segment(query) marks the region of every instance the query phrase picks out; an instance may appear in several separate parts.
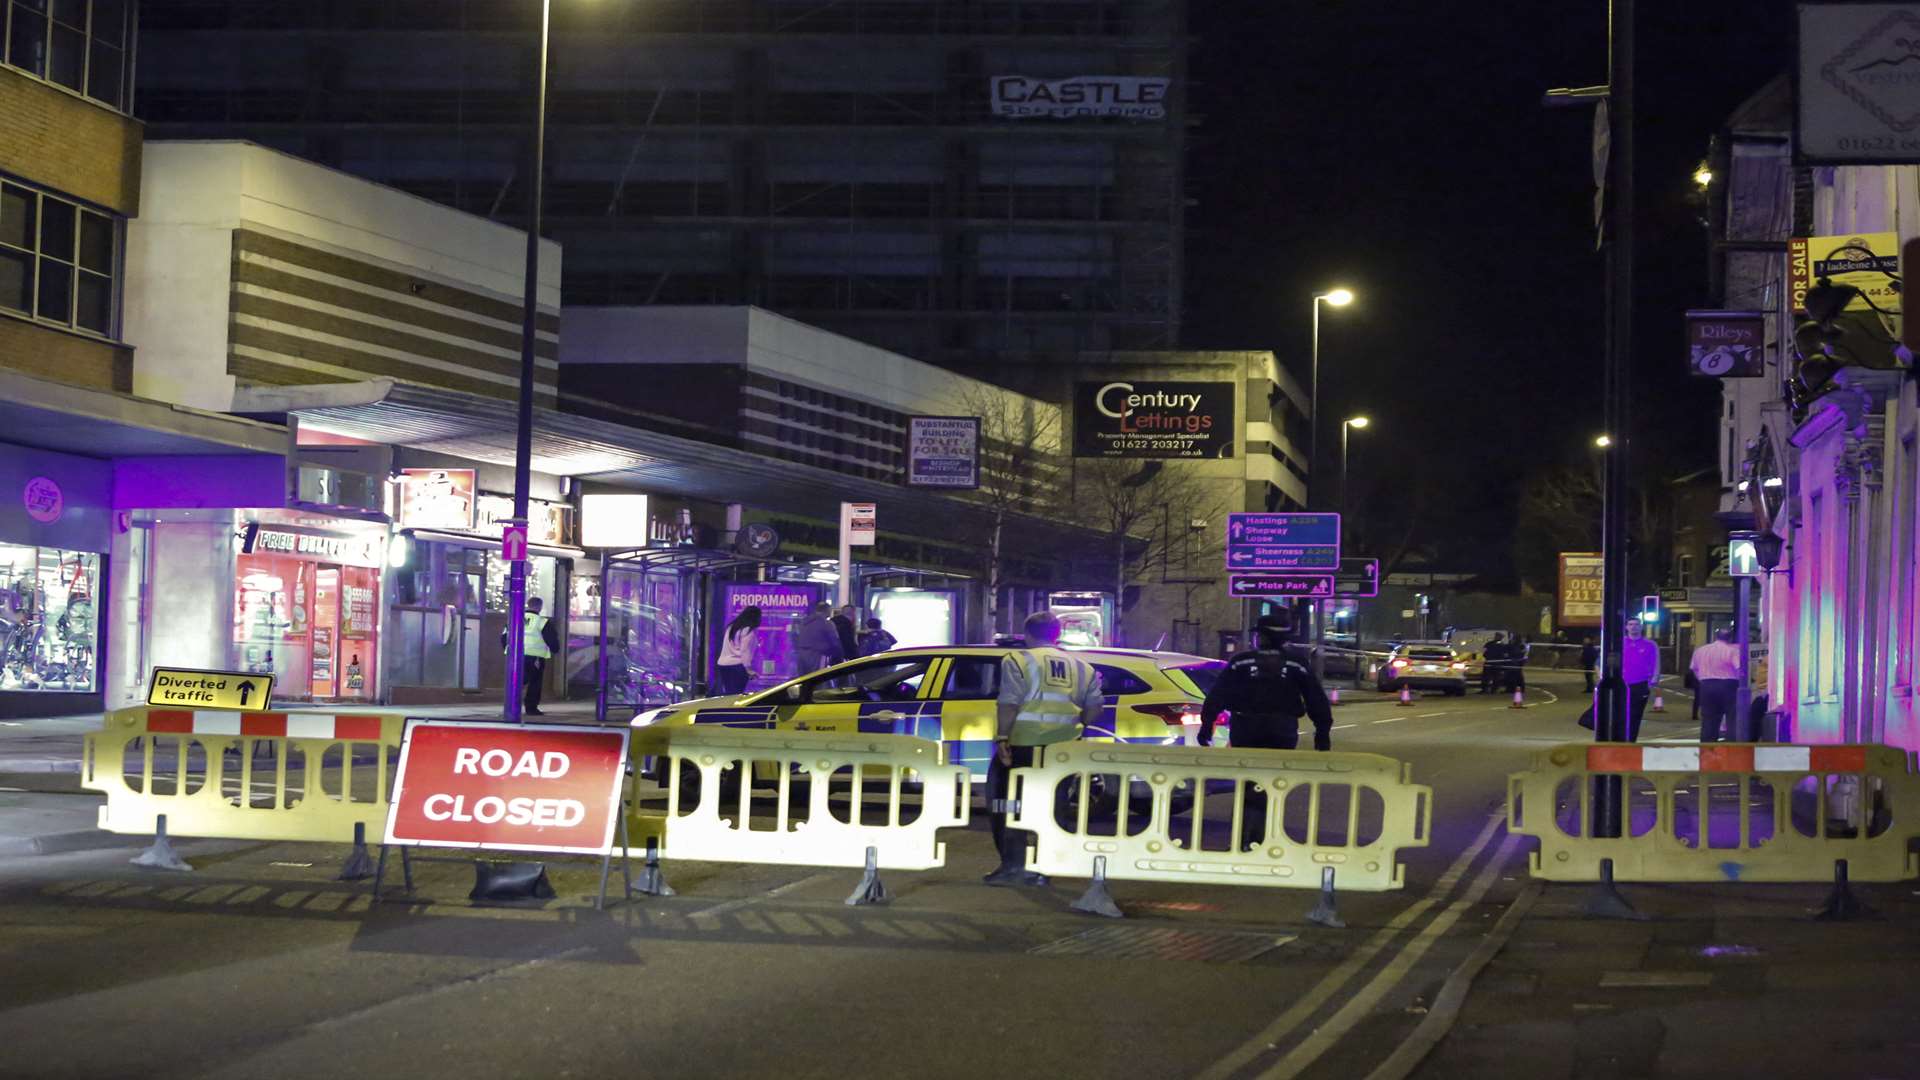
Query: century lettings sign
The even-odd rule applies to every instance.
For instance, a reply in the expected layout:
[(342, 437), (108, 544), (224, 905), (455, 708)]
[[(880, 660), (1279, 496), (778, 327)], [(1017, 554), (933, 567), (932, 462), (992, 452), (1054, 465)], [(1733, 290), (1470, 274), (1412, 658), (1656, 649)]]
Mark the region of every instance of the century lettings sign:
[(1833, 163), (1904, 163), (1920, 161), (1920, 4), (1800, 4), (1798, 22), (1799, 29), (1797, 147), (1804, 160)]
[(1234, 383), (1212, 382), (1115, 380), (1079, 383), (1075, 389), (1073, 446), (1075, 457), (1140, 458), (1232, 458), (1235, 438)]

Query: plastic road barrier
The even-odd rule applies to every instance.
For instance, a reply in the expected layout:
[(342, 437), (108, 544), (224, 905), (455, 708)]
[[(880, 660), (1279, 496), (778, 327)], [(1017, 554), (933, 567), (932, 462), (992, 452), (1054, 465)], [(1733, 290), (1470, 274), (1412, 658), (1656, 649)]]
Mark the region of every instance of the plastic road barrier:
[[(947, 761), (942, 744), (905, 735), (767, 731), (704, 726), (635, 729), (630, 753), (661, 759), (668, 782), (666, 815), (635, 813), (629, 818), (629, 845), (655, 841), (660, 852), (677, 858), (725, 862), (921, 870), (945, 865), (945, 848), (936, 830), (965, 826), (970, 818), (968, 767)], [(755, 774), (772, 779), (756, 790)]]
[(115, 833), (154, 833), (163, 816), (166, 832), (180, 836), (345, 843), (356, 839), (356, 830), (382, 829), (387, 815), (391, 772), (397, 757), (406, 720), (400, 714), (351, 714), (172, 710), (142, 706), (109, 712), (103, 730), (85, 735), (81, 785), (108, 796), (99, 813), (99, 828)]
[[(1510, 830), (1538, 838), (1531, 875), (1547, 880), (1595, 882), (1612, 879), (1647, 882), (1817, 882), (1829, 878), (1841, 862), (1851, 880), (1889, 882), (1920, 875), (1920, 858), (1907, 853), (1908, 839), (1920, 832), (1920, 784), (1904, 751), (1873, 745), (1663, 744), (1567, 744), (1535, 755), (1532, 769), (1509, 777), (1508, 820)], [(1596, 780), (1617, 779), (1620, 836), (1604, 836), (1594, 807)]]
[[(1397, 760), (1375, 754), (1253, 749), (1163, 747), (1076, 741), (1041, 748), (1032, 767), (1012, 770), (1012, 793), (1019, 806), (1009, 826), (1034, 832), (1038, 843), (1028, 869), (1059, 876), (1312, 888), (1324, 886), (1326, 869), (1336, 870), (1340, 887), (1365, 891), (1397, 890), (1405, 881), (1397, 852), (1429, 843), (1432, 789), (1411, 782), (1410, 768)], [(1230, 817), (1228, 829), (1204, 827)]]

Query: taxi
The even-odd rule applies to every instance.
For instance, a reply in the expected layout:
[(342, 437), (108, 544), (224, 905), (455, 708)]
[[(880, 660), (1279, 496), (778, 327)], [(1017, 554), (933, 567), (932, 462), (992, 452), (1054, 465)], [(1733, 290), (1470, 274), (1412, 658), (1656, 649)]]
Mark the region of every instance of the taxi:
[[(710, 724), (747, 729), (906, 734), (943, 743), (950, 763), (966, 765), (978, 778), (985, 775), (992, 750), (1001, 662), (1014, 649), (1002, 645), (904, 648), (841, 663), (753, 694), (702, 699), (649, 709), (636, 715), (631, 726)], [(1091, 740), (1163, 745), (1194, 743), (1203, 695), (1224, 668), (1224, 662), (1186, 654), (1110, 648), (1068, 648), (1099, 672), (1106, 703), (1098, 720), (1082, 736)]]

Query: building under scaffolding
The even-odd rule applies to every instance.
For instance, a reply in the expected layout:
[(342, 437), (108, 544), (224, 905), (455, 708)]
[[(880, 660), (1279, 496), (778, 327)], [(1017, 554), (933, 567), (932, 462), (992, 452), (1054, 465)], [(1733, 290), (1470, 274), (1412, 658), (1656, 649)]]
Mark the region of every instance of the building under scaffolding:
[[(1175, 0), (554, 0), (546, 233), (565, 244), (564, 300), (570, 305), (754, 304), (905, 354), (959, 368), (1005, 356), (1172, 347), (1179, 334), (1185, 124), (1185, 3)], [(524, 215), (524, 150), (532, 105), (539, 4), (521, 0), (145, 0), (136, 110), (154, 138), (242, 137), (507, 223)], [(1166, 81), (1163, 106), (1114, 116), (1094, 107), (1014, 118), (995, 108), (997, 78)]]

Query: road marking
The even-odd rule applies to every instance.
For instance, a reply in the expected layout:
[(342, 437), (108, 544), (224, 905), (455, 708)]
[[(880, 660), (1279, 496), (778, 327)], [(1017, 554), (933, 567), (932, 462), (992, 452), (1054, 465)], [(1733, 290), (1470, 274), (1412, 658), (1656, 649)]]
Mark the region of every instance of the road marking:
[(1342, 725), (1336, 725), (1330, 730), (1342, 730), (1359, 726), (1358, 724), (1346, 724)]
[(1520, 845), (1518, 834), (1508, 834), (1468, 891), (1436, 917), (1338, 1011), (1271, 1068), (1260, 1074), (1262, 1078), (1281, 1080), (1299, 1075), (1354, 1027), (1367, 1018), (1382, 997), (1395, 986), (1468, 909), (1478, 904), (1502, 873), (1507, 856)]
[(690, 914), (687, 919), (716, 916), (746, 907), (764, 900), (771, 899), (810, 884), (828, 880), (832, 875), (825, 873), (819, 873), (778, 886), (758, 895), (730, 900)]
[(1712, 984), (1713, 974), (1708, 972), (1611, 971), (1602, 973), (1599, 983), (1599, 987), (1642, 988), (1704, 987)]
[(1434, 713), (1420, 714), (1415, 714), (1412, 718), (1421, 718), (1436, 717), (1450, 715), (1448, 712), (1432, 712)]
[(1380, 724), (1396, 722), (1408, 718), (1406, 717), (1391, 717), (1370, 721), (1374, 724)]
[(1296, 1004), (1230, 1054), (1199, 1074), (1198, 1080), (1223, 1080), (1270, 1050), (1284, 1037), (1310, 1017), (1350, 980), (1361, 971), (1398, 935), (1451, 891), (1506, 821), (1503, 813), (1490, 817), (1475, 841), (1450, 864), (1426, 896), (1411, 904), (1380, 929), (1309, 991), (1301, 995)]

